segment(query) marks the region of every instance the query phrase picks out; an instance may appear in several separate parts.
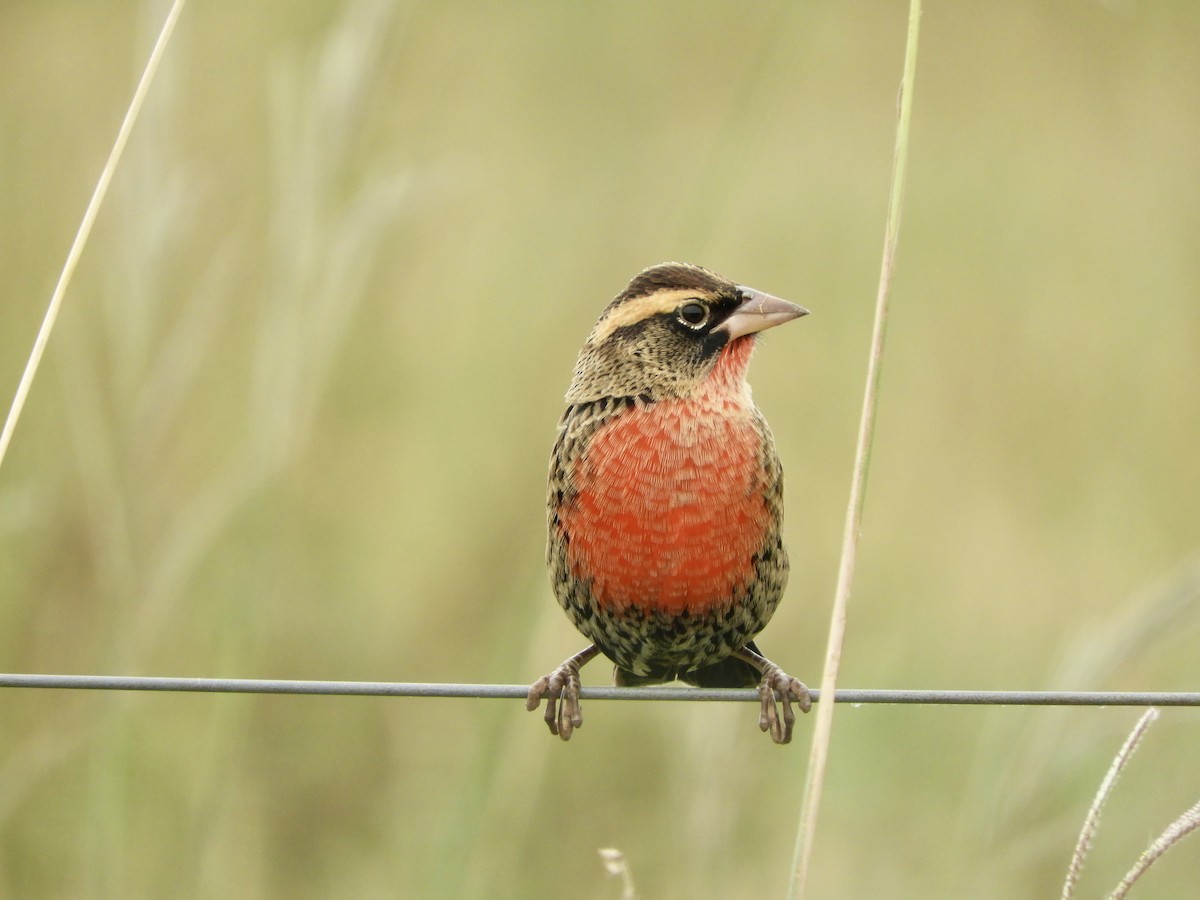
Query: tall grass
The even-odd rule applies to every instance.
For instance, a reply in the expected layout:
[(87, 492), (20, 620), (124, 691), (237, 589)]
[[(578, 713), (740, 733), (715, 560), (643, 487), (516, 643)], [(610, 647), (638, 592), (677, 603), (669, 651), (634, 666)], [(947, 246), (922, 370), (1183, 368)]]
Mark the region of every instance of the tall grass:
[[(603, 303), (643, 264), (689, 258), (811, 307), (815, 315), (761, 347), (750, 375), (785, 461), (792, 583), (763, 648), (792, 674), (814, 681), (835, 566), (869, 321), (855, 298), (872, 292), (892, 145), (902, 10), (881, 7), (605, 6), (189, 5), (114, 182), (0, 477), (0, 667), (21, 671), (526, 682), (578, 640), (548, 594), (541, 566), (545, 459), (575, 352)], [(1055, 687), (1173, 688), (1194, 684), (1196, 619), (1181, 610), (1159, 629), (1121, 605), (1200, 543), (1197, 521), (1194, 213), (1198, 18), (1189, 9), (1117, 10), (1097, 6), (937, 10), (923, 24), (920, 127), (914, 131), (905, 234), (843, 682), (846, 686)], [(618, 846), (642, 896), (768, 896), (780, 890), (800, 788), (801, 756), (762, 741), (749, 706), (598, 704), (570, 746), (551, 741), (518, 703), (121, 696), (11, 692), (0, 695), (0, 893), (16, 896), (619, 896), (595, 853)], [(841, 709), (809, 890), (815, 896), (1047, 896), (1061, 885), (1064, 860), (1122, 717), (1103, 710)], [(165, 8), (16, 3), (0, 10), (0, 248), (7, 300), (0, 329), (0, 383), (15, 385), (71, 235)], [(1177, 811), (1192, 765), (1192, 716), (1172, 710), (1113, 795), (1086, 878), (1116, 885), (1164, 811)], [(1185, 842), (1151, 874), (1160, 897), (1187, 896), (1200, 871)]]

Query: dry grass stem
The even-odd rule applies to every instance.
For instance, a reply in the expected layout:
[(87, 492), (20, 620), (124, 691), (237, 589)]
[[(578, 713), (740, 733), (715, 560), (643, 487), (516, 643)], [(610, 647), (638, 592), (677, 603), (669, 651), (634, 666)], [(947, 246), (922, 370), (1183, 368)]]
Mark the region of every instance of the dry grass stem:
[(602, 848), (598, 851), (608, 875), (619, 877), (622, 883), (622, 900), (635, 900), (636, 893), (630, 869), (622, 851), (615, 848)]
[[(873, 440), (876, 408), (886, 332), (888, 303), (895, 264), (907, 163), (907, 147), (914, 88), (921, 5), (920, 0), (911, 0), (888, 213), (865, 391), (860, 422), (836, 589), (821, 685), (821, 696), (834, 698), (844, 642), (849, 597), (852, 589), (870, 456)], [(817, 816), (831, 737), (834, 702), (818, 703), (793, 861), (791, 895), (796, 900), (802, 899), (814, 841)]]
[(165, 19), (88, 204), (53, 292), (0, 435), (0, 466), (3, 461), (61, 307), (63, 300), (106, 194), (172, 33), (186, 0), (175, 0)]
[(1151, 865), (1165, 854), (1171, 847), (1188, 834), (1200, 827), (1200, 801), (1173, 822), (1142, 854), (1118, 886), (1109, 896), (1109, 900), (1122, 900), (1127, 894), (1130, 888), (1145, 872)]
[[(99, 602), (121, 610), (112, 616), (129, 624), (115, 632), (104, 666), (120, 671), (138, 668), (157, 648), (207, 555), (252, 503), (281, 478), (308, 441), (353, 317), (359, 310), (411, 181), (407, 172), (376, 164), (363, 173), (346, 145), (346, 134), (355, 132), (356, 98), (379, 73), (381, 41), (392, 15), (386, 4), (372, 0), (351, 5), (325, 43), (306, 55), (290, 51), (272, 67), (272, 171), (280, 174), (268, 198), (274, 241), (264, 263), (271, 272), (259, 303), (252, 378), (237, 397), (246, 424), (231, 415), (221, 457), (190, 491), (175, 493), (168, 482), (176, 474), (143, 464), (192, 409), (186, 399), (210, 363), (235, 293), (228, 284), (238, 231), (221, 244), (192, 293), (174, 298), (182, 312), (145, 343), (132, 336), (153, 332), (151, 309), (165, 309), (168, 289), (158, 277), (172, 262), (164, 249), (194, 240), (182, 228), (192, 220), (172, 204), (171, 185), (184, 182), (164, 148), (162, 117), (174, 112), (166, 61), (154, 97), (139, 117), (139, 139), (125, 167), (139, 176), (119, 222), (127, 260), (105, 314), (113, 335), (101, 352), (75, 328), (60, 329), (59, 340), (67, 341), (59, 369), (67, 397), (68, 432), (77, 459), (90, 551), (100, 575)], [(0, 794), (0, 824), (53, 770), (49, 764), (24, 769), (22, 761), (50, 738), (34, 733), (14, 756), (17, 774), (30, 771), (30, 777), (4, 780), (9, 789)], [(105, 742), (89, 731), (38, 757), (59, 762)], [(114, 407), (128, 412), (135, 426), (111, 413), (103, 393), (108, 363), (120, 373)], [(149, 82), (145, 74), (118, 141), (122, 144)], [(167, 25), (156, 42), (156, 64), (170, 29)], [(123, 717), (141, 701), (120, 700)], [(39, 339), (43, 345), (51, 325), (44, 323)], [(138, 529), (147, 520), (156, 523), (152, 532)], [(109, 204), (120, 203), (123, 181)], [(54, 297), (61, 302), (64, 279)]]
[(1114, 787), (1118, 777), (1139, 745), (1148, 728), (1159, 716), (1158, 709), (1149, 708), (1140, 718), (1116, 755), (1097, 792), (1086, 817), (1075, 847), (1061, 895), (1062, 900), (1070, 900), (1073, 894), (1099, 825), (1100, 817), (1104, 806)]

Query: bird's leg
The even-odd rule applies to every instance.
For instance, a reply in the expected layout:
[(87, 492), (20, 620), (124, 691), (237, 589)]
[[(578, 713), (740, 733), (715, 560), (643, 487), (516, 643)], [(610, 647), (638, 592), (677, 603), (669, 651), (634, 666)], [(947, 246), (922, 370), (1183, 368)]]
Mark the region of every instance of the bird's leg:
[(580, 698), (580, 668), (600, 653), (599, 648), (594, 644), (566, 660), (554, 670), (531, 685), (527, 697), (526, 708), (530, 711), (537, 709), (543, 696), (548, 699), (544, 719), (552, 734), (556, 734), (564, 741), (569, 740), (574, 730), (582, 725)]
[[(785, 744), (790, 742), (795, 721), (792, 700), (797, 701), (801, 711), (806, 713), (812, 708), (808, 690), (802, 682), (788, 675), (778, 666), (749, 648), (743, 648), (732, 654), (758, 670), (762, 676), (758, 687), (761, 703), (759, 726), (762, 731), (769, 731), (774, 743)], [(782, 703), (783, 711), (781, 720), (776, 701)]]

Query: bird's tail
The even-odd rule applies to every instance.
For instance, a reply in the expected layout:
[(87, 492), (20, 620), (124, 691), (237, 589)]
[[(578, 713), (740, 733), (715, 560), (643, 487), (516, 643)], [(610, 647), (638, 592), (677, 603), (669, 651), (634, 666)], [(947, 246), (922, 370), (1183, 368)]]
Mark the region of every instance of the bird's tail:
[[(708, 688), (741, 688), (758, 686), (763, 675), (753, 665), (741, 659), (730, 656), (716, 663), (683, 672), (672, 670), (656, 670), (647, 675), (638, 675), (620, 667), (615, 668), (614, 683), (618, 686), (644, 686), (664, 683), (677, 679), (694, 686)], [(745, 647), (761, 656), (760, 652), (752, 640)]]

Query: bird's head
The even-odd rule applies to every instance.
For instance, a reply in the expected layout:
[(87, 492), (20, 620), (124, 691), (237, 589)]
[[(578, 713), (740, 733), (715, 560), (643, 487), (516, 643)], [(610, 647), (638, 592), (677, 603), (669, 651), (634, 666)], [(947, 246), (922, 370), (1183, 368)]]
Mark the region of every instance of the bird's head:
[[(702, 267), (681, 263), (664, 263), (642, 270), (606, 307), (581, 350), (567, 397), (568, 404), (584, 403), (607, 397), (638, 397), (650, 401), (690, 396), (706, 382), (723, 358), (736, 364), (732, 379), (742, 383), (755, 334), (809, 313), (798, 305), (733, 282)], [(733, 359), (735, 348), (746, 351)]]

